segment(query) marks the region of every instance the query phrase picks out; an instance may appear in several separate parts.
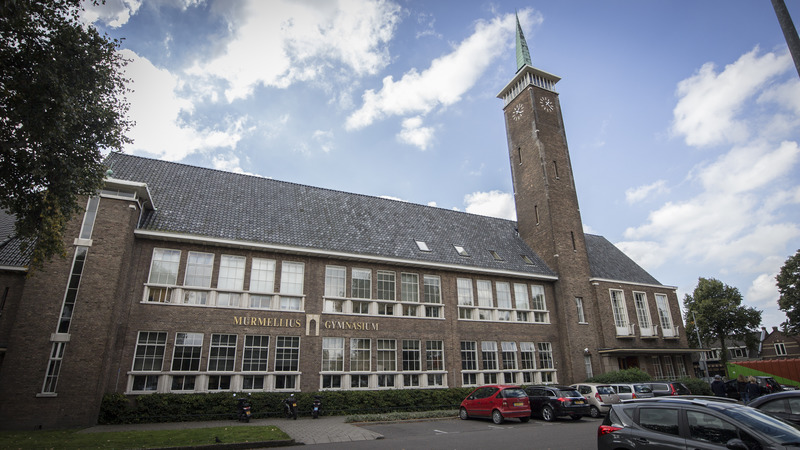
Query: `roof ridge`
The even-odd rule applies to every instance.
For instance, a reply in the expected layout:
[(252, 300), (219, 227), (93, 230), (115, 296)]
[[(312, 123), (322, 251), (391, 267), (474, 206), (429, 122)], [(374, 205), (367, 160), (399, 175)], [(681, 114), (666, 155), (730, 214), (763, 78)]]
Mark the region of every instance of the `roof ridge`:
[[(432, 206), (400, 199), (391, 198), (367, 194), (350, 192), (341, 190), (309, 185), (290, 181), (281, 180), (274, 178), (244, 173), (240, 173), (194, 165), (186, 163), (146, 157), (138, 155), (128, 154), (121, 152), (113, 152), (106, 157), (106, 161), (114, 155), (114, 157), (128, 157), (185, 167), (193, 169), (198, 169), (215, 172), (228, 175), (248, 177), (283, 184), (336, 193), (394, 202), (410, 206), (447, 212), (485, 218), (491, 220), (501, 221), (516, 224), (516, 220), (501, 218), (462, 211), (454, 209)], [(113, 171), (113, 165), (108, 167)]]

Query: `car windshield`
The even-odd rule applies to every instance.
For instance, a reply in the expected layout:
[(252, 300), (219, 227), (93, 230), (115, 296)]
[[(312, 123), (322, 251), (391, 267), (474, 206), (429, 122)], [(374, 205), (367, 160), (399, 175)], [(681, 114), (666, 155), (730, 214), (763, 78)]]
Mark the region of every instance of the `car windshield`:
[(504, 390), (502, 396), (504, 398), (527, 398), (527, 395), (523, 389), (519, 388), (510, 388)]
[(653, 390), (649, 387), (644, 385), (635, 385), (634, 387), (637, 393), (651, 393), (652, 391)]
[(558, 395), (562, 397), (582, 397), (580, 393), (576, 390), (558, 390)]
[(607, 395), (616, 393), (611, 386), (598, 386), (597, 388), (597, 392), (602, 395)]
[(796, 443), (800, 442), (800, 429), (788, 423), (766, 414), (757, 409), (751, 408), (723, 408), (718, 411), (752, 428), (772, 437), (782, 444), (791, 442)]

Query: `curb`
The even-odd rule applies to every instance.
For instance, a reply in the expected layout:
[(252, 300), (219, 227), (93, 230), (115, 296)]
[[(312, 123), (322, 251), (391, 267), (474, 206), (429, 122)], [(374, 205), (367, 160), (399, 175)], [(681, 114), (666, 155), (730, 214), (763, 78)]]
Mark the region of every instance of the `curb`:
[(279, 447), (301, 445), (305, 445), (301, 443), (298, 444), (294, 439), (289, 439), (287, 440), (278, 440), (254, 442), (230, 443), (221, 443), (204, 445), (192, 446), (168, 447), (154, 448), (149, 450), (200, 450), (211, 449), (218, 450), (222, 449), (227, 450), (252, 449), (256, 448)]

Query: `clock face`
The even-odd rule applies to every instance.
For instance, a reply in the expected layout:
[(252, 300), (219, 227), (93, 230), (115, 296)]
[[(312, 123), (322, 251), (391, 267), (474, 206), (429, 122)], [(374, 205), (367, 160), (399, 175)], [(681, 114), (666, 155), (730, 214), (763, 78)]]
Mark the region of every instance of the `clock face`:
[(516, 121), (518, 121), (521, 117), (524, 111), (523, 105), (519, 104), (513, 109), (512, 114), (512, 118)]
[(540, 100), (540, 104), (543, 110), (547, 111), (548, 112), (552, 112), (554, 109), (554, 105), (552, 101), (549, 98), (545, 97), (541, 97)]

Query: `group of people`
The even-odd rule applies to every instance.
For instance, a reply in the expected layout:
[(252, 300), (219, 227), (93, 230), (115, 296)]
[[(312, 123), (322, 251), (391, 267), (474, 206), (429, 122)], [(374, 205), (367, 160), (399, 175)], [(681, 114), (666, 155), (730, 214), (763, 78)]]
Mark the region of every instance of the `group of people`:
[[(741, 373), (736, 380), (737, 391), (742, 402), (747, 403), (753, 400), (761, 395), (761, 389), (754, 376), (745, 377)], [(725, 383), (720, 375), (715, 375), (714, 380), (711, 384), (711, 388), (714, 396), (727, 397)]]

